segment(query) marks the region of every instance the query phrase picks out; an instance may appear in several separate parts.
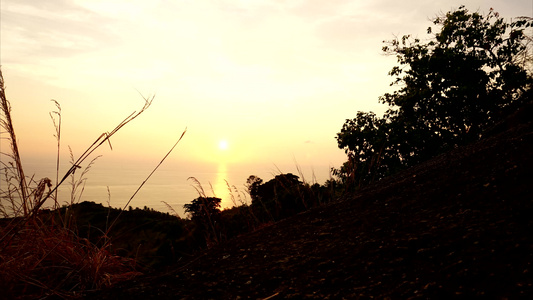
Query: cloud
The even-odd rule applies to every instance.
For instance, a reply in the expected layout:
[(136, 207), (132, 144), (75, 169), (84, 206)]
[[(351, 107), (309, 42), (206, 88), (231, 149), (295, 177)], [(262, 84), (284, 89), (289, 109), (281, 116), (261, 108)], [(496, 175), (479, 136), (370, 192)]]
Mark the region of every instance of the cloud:
[(119, 39), (105, 28), (110, 25), (112, 20), (106, 18), (75, 5), (67, 1), (32, 1), (24, 0), (15, 2), (3, 1), (2, 10), (2, 46), (4, 63), (25, 63), (41, 61), (48, 58), (61, 58), (65, 59), (83, 53), (93, 51), (103, 45), (110, 47)]

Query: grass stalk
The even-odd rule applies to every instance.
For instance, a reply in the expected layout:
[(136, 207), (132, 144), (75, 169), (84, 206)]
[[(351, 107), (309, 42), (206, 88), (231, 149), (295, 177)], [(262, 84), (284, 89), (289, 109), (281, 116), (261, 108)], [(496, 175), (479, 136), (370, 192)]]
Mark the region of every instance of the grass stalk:
[[(50, 113), (51, 118), (55, 129), (55, 133), (54, 137), (56, 138), (57, 144), (56, 169), (55, 185), (58, 185), (59, 181), (60, 154), (61, 148), (61, 107), (59, 103), (55, 100), (51, 100), (55, 105), (57, 110)], [(57, 199), (58, 199), (58, 188), (53, 195), (54, 205), (55, 208), (58, 208), (59, 206)]]
[[(104, 143), (109, 143), (111, 148), (110, 138), (124, 126), (136, 118), (150, 106), (153, 98), (142, 97), (146, 101), (140, 111), (134, 112), (121, 121), (112, 131), (103, 133), (75, 160), (71, 150), (71, 167), (60, 180), (59, 173), (59, 154), (61, 150), (61, 107), (57, 101), (53, 100), (57, 110), (50, 113), (55, 129), (55, 137), (57, 141), (56, 176), (54, 184), (48, 177), (38, 180), (26, 177), (21, 160), (11, 113), (11, 106), (5, 94), (4, 80), (0, 69), (0, 123), (1, 133), (6, 133), (7, 137), (1, 139), (9, 144), (9, 153), (1, 152), (2, 157), (6, 157), (10, 161), (0, 160), (0, 166), (5, 184), (1, 190), (0, 213), (5, 217), (14, 217), (3, 221), (0, 225), (0, 287), (7, 298), (23, 292), (32, 297), (39, 298), (51, 296), (70, 297), (77, 291), (98, 288), (138, 274), (131, 266), (129, 261), (109, 253), (107, 243), (100, 247), (78, 236), (71, 220), (69, 207), (79, 201), (84, 189), (87, 173), (98, 157), (92, 159), (77, 178), (75, 173), (88, 158)], [(55, 208), (59, 208), (57, 195), (58, 189), (70, 176), (71, 180), (71, 195), (66, 215), (60, 220), (62, 226), (56, 226), (52, 216), (46, 219), (40, 214), (42, 205), (49, 199), (53, 199)], [(107, 240), (107, 231), (104, 235)]]
[(144, 185), (155, 172), (163, 163), (166, 159), (173, 151), (180, 141), (181, 141), (187, 130), (188, 129), (185, 129), (179, 138), (167, 153), (156, 166), (140, 185), (130, 198), (118, 215), (113, 221), (107, 230), (107, 234), (109, 232), (123, 212), (129, 205), (134, 198)]
[(112, 131), (103, 133), (93, 142), (77, 160), (73, 162), (71, 167), (64, 176), (61, 180), (47, 196), (39, 203), (34, 208), (31, 214), (35, 214), (40, 208), (51, 194), (55, 192), (60, 185), (79, 168), (80, 168), (82, 163), (95, 151), (102, 145), (107, 142), (112, 150), (110, 138), (115, 134), (123, 127), (127, 124), (132, 121), (145, 111), (151, 104), (155, 96), (150, 97), (152, 98), (147, 98), (143, 96), (145, 103), (141, 110), (137, 112), (135, 111), (128, 116), (113, 129)]
[(28, 202), (23, 200), (28, 199), (28, 188), (20, 156), (15, 132), (11, 115), (11, 107), (5, 94), (5, 89), (4, 80), (1, 70), (0, 72), (0, 103), (1, 111), (3, 114), (3, 118), (1, 118), (0, 125), (1, 129), (8, 134), (8, 140), (11, 147), (10, 155), (14, 162), (14, 168), (19, 185), (18, 190), (20, 194), (22, 208), (24, 216), (28, 215), (30, 211), (28, 207)]

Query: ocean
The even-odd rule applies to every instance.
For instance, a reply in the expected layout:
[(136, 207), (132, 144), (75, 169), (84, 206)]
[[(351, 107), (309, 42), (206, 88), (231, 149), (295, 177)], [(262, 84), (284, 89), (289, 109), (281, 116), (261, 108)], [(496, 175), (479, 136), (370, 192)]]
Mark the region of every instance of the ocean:
[[(281, 173), (292, 173), (301, 177), (298, 168), (302, 171), (305, 182), (323, 184), (329, 177), (330, 166), (277, 166), (272, 163), (258, 164), (198, 164), (172, 161), (163, 163), (150, 178), (147, 178), (159, 161), (119, 160), (114, 161), (101, 157), (87, 170), (87, 162), (74, 173), (76, 180), (84, 177), (84, 184), (78, 185), (72, 197), (73, 186), (71, 177), (67, 178), (59, 188), (58, 201), (60, 205), (69, 204), (72, 198), (74, 202), (91, 201), (116, 208), (148, 208), (163, 212), (176, 213), (181, 217), (186, 217), (183, 206), (202, 195), (210, 197), (214, 196), (222, 199), (221, 204), (222, 209), (251, 202), (245, 186), (247, 178), (251, 175), (255, 175), (266, 181)], [(27, 178), (32, 176), (37, 181), (42, 178), (47, 177), (56, 182), (55, 162), (29, 161), (23, 162)], [(67, 163), (61, 163), (59, 181), (71, 165)], [(47, 202), (44, 207), (50, 207), (53, 203)]]

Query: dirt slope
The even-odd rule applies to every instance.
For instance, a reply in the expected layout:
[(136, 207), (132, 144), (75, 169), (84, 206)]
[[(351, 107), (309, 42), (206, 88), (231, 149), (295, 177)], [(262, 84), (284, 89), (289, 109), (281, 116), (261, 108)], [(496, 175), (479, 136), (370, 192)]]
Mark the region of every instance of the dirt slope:
[(502, 132), (478, 143), (443, 155), (363, 190), (346, 200), (306, 212), (263, 229), (210, 249), (197, 258), (166, 273), (141, 277), (94, 295), (85, 295), (99, 299), (282, 299), (288, 298), (347, 299), (376, 297), (397, 299), (414, 298), (468, 298), (485, 295), (491, 298), (533, 298), (533, 140), (533, 127), (529, 116), (520, 124), (504, 124), (496, 130)]

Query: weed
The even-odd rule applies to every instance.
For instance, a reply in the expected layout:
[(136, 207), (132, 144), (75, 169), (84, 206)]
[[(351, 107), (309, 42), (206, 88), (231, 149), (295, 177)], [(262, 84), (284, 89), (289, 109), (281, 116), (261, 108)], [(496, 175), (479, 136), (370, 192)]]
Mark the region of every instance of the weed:
[[(135, 261), (111, 254), (108, 233), (120, 215), (115, 218), (99, 239), (104, 242), (93, 244), (88, 239), (79, 237), (74, 219), (70, 208), (79, 201), (84, 190), (87, 172), (99, 157), (92, 158), (84, 168), (81, 167), (101, 145), (108, 143), (111, 148), (110, 138), (124, 126), (142, 114), (151, 104), (154, 97), (144, 98), (145, 102), (140, 111), (131, 113), (111, 131), (103, 133), (76, 159), (69, 147), (71, 168), (61, 178), (59, 174), (61, 141), (61, 107), (57, 101), (52, 100), (57, 108), (50, 115), (54, 126), (57, 143), (56, 177), (54, 184), (48, 177), (37, 180), (25, 174), (11, 117), (11, 106), (5, 95), (4, 80), (0, 69), (0, 130), (8, 136), (1, 141), (9, 145), (9, 151), (1, 153), (2, 186), (0, 196), (0, 214), (5, 218), (0, 220), (0, 286), (4, 297), (35, 298), (43, 298), (51, 296), (68, 297), (80, 296), (83, 292), (108, 286), (139, 274), (135, 268)], [(41, 208), (47, 200), (52, 200), (54, 210), (59, 212), (58, 189), (69, 177), (71, 189), (70, 200), (63, 213), (49, 214)], [(146, 179), (127, 203), (126, 207), (144, 184), (162, 163), (183, 137), (185, 130), (177, 142)], [(106, 224), (110, 221), (108, 213)]]
[[(227, 180), (225, 180), (229, 193), (231, 200), (234, 205), (234, 207), (238, 207), (240, 213), (246, 221), (249, 229), (254, 230), (260, 222), (256, 216), (250, 204), (248, 204), (247, 198), (245, 192), (239, 192), (236, 186), (232, 185), (231, 187)], [(239, 206), (237, 203), (237, 198), (240, 204)]]

